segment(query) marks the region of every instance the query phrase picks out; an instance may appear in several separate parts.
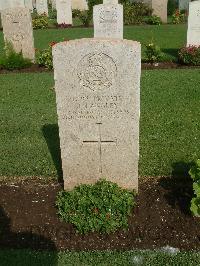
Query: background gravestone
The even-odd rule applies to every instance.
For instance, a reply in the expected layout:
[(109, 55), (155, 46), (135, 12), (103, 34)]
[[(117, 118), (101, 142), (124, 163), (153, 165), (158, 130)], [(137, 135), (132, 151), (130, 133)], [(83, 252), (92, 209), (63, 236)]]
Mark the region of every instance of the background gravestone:
[(82, 11), (84, 10), (88, 10), (88, 5), (86, 0), (72, 0), (72, 9), (78, 9)]
[(97, 38), (110, 38), (123, 39), (123, 6), (119, 4), (102, 4), (94, 6), (93, 11), (94, 32), (94, 37)]
[(187, 39), (187, 46), (192, 45), (194, 45), (199, 46), (200, 44), (200, 1), (194, 1), (189, 4), (189, 13), (188, 22)]
[(140, 43), (126, 40), (92, 39), (81, 39), (57, 44), (53, 48), (54, 71), (57, 107), (60, 139), (64, 186), (68, 190), (81, 183), (94, 183), (100, 178), (104, 178), (117, 183), (122, 187), (137, 190), (138, 186), (139, 133), (140, 95), (141, 51)]
[(28, 8), (32, 13), (33, 9), (33, 4), (32, 0), (24, 0), (25, 7)]
[(33, 37), (32, 20), (30, 12), (27, 8), (13, 8), (11, 9), (7, 9), (3, 10), (1, 14), (4, 37), (4, 40), (11, 43), (13, 47), (16, 52), (21, 52), (22, 50), (23, 57), (31, 59), (33, 62), (35, 58), (35, 53)]
[(36, 0), (36, 9), (38, 14), (41, 15), (46, 14), (48, 17), (48, 5), (47, 0)]
[(57, 16), (57, 21), (58, 25), (63, 24), (72, 25), (72, 13), (71, 4), (71, 0), (56, 0)]
[(189, 8), (189, 4), (190, 0), (179, 0), (179, 8), (180, 12), (182, 10), (188, 10)]

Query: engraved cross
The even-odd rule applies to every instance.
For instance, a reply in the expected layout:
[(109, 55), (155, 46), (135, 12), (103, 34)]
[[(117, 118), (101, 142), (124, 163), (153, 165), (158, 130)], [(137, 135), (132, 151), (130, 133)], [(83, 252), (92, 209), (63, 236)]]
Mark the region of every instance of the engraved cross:
[(103, 140), (102, 138), (101, 131), (101, 127), (102, 123), (96, 123), (98, 126), (99, 135), (99, 139), (97, 140), (87, 140), (89, 141), (84, 140), (83, 143), (84, 144), (98, 144), (99, 154), (100, 161), (99, 172), (102, 173), (102, 144), (104, 144), (115, 143), (116, 145), (116, 140)]

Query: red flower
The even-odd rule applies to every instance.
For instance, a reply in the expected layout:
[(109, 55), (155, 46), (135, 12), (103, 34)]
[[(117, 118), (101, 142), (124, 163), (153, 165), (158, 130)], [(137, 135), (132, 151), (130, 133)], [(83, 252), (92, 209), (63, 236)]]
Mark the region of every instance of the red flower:
[(52, 48), (56, 43), (55, 41), (54, 41), (49, 44)]

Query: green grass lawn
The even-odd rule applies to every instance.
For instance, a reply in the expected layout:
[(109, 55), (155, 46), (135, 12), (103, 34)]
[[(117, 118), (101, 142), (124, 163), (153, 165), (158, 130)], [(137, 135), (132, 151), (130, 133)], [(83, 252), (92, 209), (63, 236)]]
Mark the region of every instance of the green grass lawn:
[(192, 252), (182, 252), (172, 255), (159, 251), (145, 251), (107, 252), (99, 252), (95, 251), (91, 252), (62, 252), (58, 253), (54, 252), (36, 252), (25, 250), (6, 250), (4, 251), (0, 251), (1, 266), (12, 266), (16, 265), (23, 266), (34, 266), (38, 265), (47, 266), (93, 266), (97, 265), (102, 266), (107, 266), (111, 265), (116, 266), (140, 265), (145, 266), (173, 266), (177, 265), (184, 266), (196, 266), (200, 265), (200, 254)]
[[(199, 69), (195, 70), (167, 70), (143, 71), (141, 85), (141, 115), (140, 138), (140, 160), (139, 171), (141, 176), (151, 176), (170, 175), (175, 167), (181, 164), (187, 163), (200, 157), (200, 140), (199, 136), (200, 126), (200, 118), (199, 103), (200, 93), (199, 86), (200, 80)], [(52, 88), (54, 83), (52, 73), (30, 74), (11, 74), (0, 75), (0, 140), (0, 149), (1, 153), (0, 158), (0, 176), (37, 176), (56, 177), (60, 176), (59, 144), (55, 98), (55, 93)]]
[[(124, 26), (124, 38), (127, 39), (134, 40), (138, 41), (142, 43), (142, 49), (144, 55), (144, 45), (147, 44), (153, 40), (159, 45), (164, 53), (166, 53), (166, 60), (175, 60), (177, 55), (177, 50), (185, 45), (186, 41), (186, 27), (185, 23), (180, 25), (169, 25), (153, 26), (149, 25), (143, 26)], [(54, 29), (42, 30), (34, 30), (35, 47), (40, 49), (46, 48), (51, 41), (59, 42), (67, 39), (71, 40), (72, 39), (89, 38), (93, 37), (93, 27), (89, 28)], [(4, 33), (0, 32), (0, 52), (2, 52), (3, 46), (3, 34)]]

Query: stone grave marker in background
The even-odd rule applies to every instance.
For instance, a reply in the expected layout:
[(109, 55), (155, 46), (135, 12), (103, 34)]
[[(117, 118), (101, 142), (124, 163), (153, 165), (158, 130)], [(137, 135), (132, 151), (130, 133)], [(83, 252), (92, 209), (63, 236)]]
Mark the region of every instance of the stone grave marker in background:
[(34, 42), (33, 37), (32, 20), (30, 12), (27, 8), (13, 8), (11, 9), (6, 9), (2, 11), (1, 16), (3, 29), (4, 37), (5, 42), (7, 42), (11, 43), (13, 47), (16, 52), (22, 52), (23, 56), (30, 59), (34, 62), (35, 56)]
[(88, 10), (88, 5), (86, 0), (72, 0), (72, 9), (78, 9), (82, 11), (84, 10)]
[(162, 22), (167, 23), (167, 6), (168, 0), (134, 0), (134, 2), (141, 2), (148, 5), (149, 7), (153, 9), (153, 15), (159, 16), (161, 18)]
[(187, 39), (187, 46), (191, 45), (200, 46), (200, 1), (194, 1), (189, 4), (189, 13), (188, 22)]
[(46, 14), (48, 17), (48, 5), (47, 0), (36, 0), (36, 5), (37, 13), (40, 15)]
[(87, 183), (95, 183), (100, 177), (118, 183), (121, 187), (138, 190), (139, 133), (140, 93), (141, 53), (140, 43), (127, 40), (105, 39), (81, 39), (57, 44), (53, 47), (54, 69), (57, 108), (60, 140), (64, 185), (65, 189), (69, 190), (78, 184)]
[(190, 0), (179, 0), (179, 8), (180, 12), (182, 10), (188, 10), (189, 8), (189, 4)]
[(62, 24), (72, 25), (72, 15), (71, 0), (56, 0), (57, 16), (57, 22), (59, 25)]
[(93, 11), (94, 32), (94, 37), (97, 38), (108, 38), (119, 39), (123, 39), (123, 6), (119, 4), (102, 4), (94, 6)]

